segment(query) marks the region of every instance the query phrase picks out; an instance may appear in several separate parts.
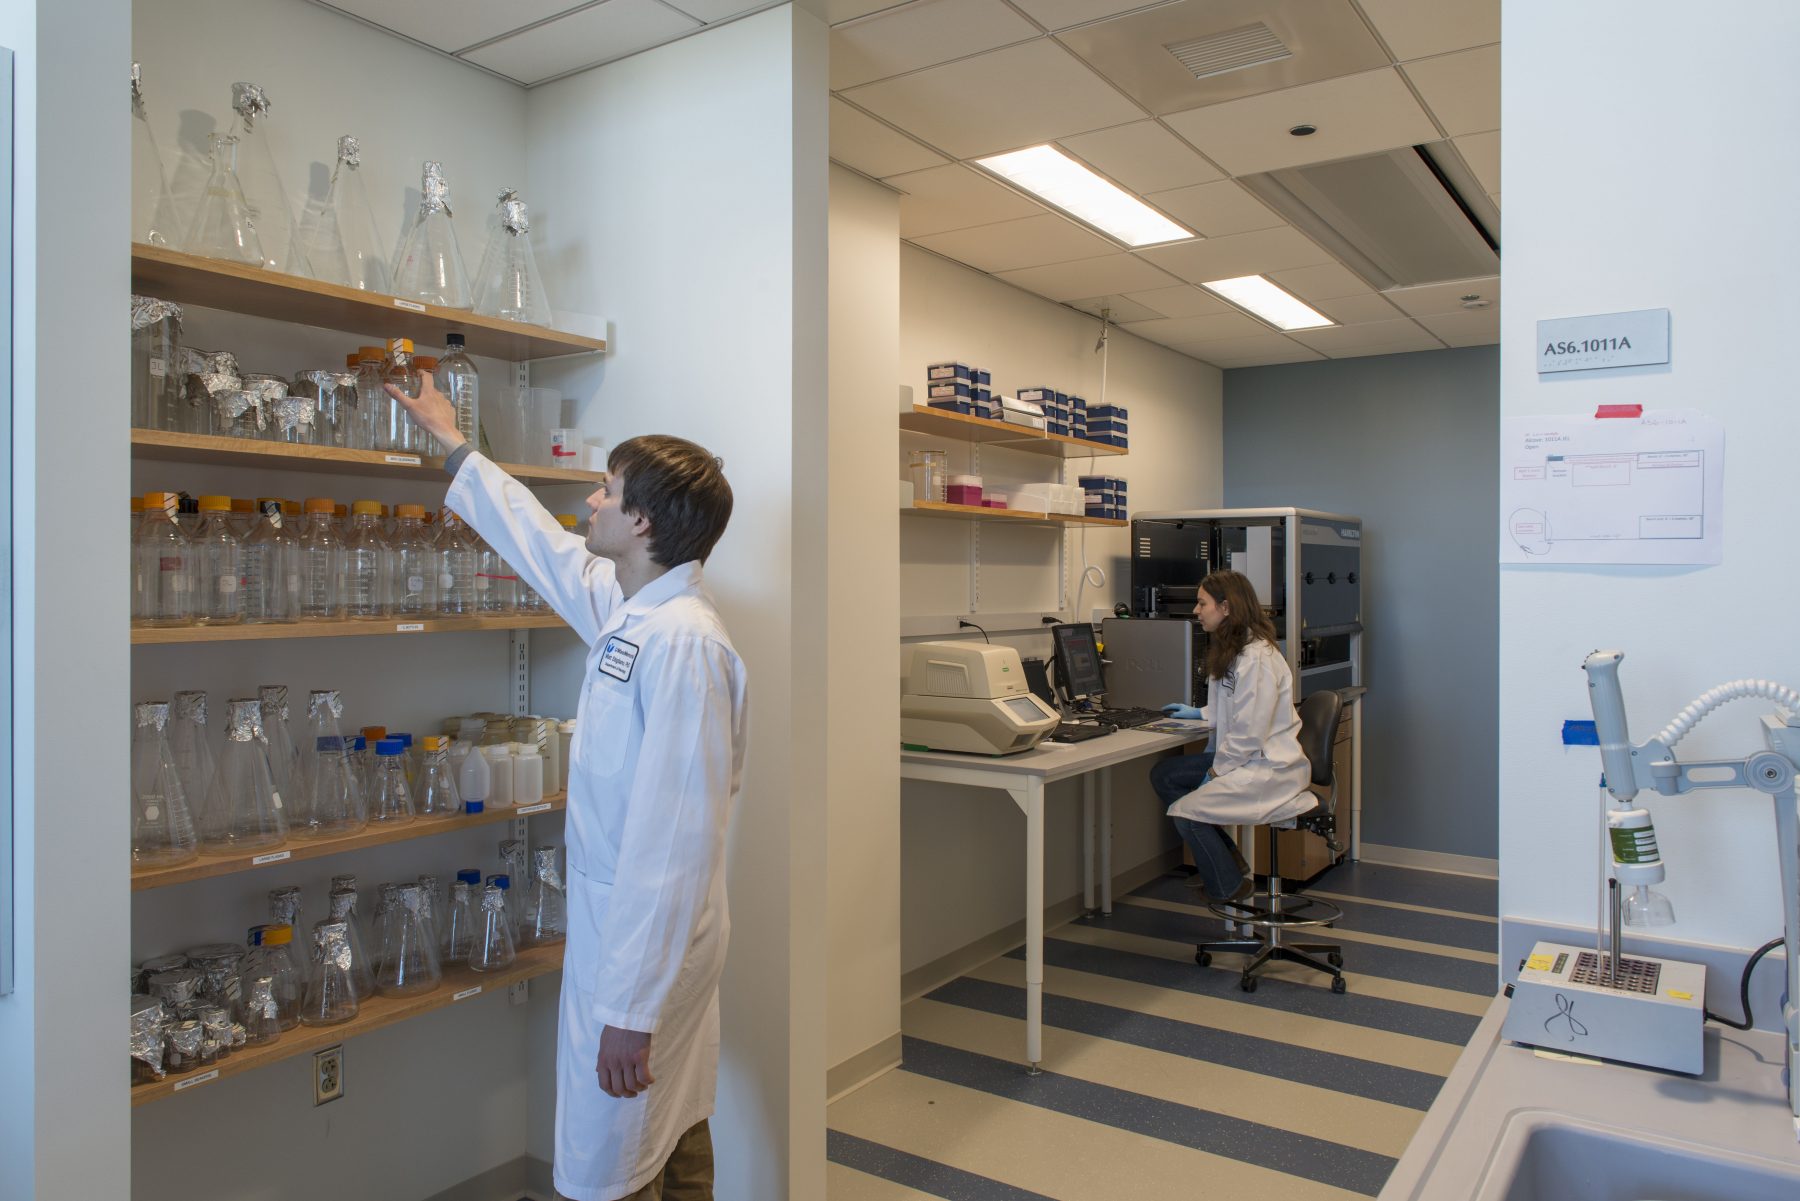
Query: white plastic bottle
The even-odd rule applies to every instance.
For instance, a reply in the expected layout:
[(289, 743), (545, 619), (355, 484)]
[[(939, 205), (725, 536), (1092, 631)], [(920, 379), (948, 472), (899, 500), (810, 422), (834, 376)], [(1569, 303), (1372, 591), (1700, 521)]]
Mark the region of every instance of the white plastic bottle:
[(512, 752), (514, 743), (502, 742), (478, 748), (487, 758), (490, 780), (490, 786), (487, 804), (489, 809), (499, 809), (510, 808), (514, 805)]
[(513, 798), (515, 806), (526, 806), (536, 804), (542, 800), (544, 795), (545, 763), (534, 743), (514, 743), (515, 754), (512, 762), (513, 772)]
[(458, 790), (468, 812), (480, 812), (490, 799), (492, 788), (491, 774), (488, 759), (477, 751), (485, 723), (479, 719), (463, 719), (458, 739), (471, 749), (463, 758), (457, 769)]
[(547, 792), (553, 792), (559, 789), (561, 754), (561, 743), (558, 731), (559, 723), (552, 718), (545, 721), (547, 732), (541, 750), (543, 786)]
[(576, 722), (572, 718), (559, 723), (557, 736), (559, 749), (558, 785), (561, 791), (568, 792), (571, 762), (572, 744), (576, 731)]

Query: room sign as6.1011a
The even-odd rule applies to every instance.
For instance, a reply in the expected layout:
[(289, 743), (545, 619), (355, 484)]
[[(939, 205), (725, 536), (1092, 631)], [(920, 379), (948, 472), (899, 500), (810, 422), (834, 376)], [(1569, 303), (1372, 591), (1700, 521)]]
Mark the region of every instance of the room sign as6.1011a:
[(1669, 312), (1666, 308), (1628, 312), (1539, 321), (1537, 325), (1538, 373), (1550, 373), (1669, 363)]

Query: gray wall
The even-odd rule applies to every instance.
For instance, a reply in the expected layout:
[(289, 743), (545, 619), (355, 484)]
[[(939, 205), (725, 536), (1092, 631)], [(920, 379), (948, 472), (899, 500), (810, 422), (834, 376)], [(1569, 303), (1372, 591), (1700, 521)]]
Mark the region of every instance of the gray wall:
[(1230, 507), (1292, 505), (1358, 515), (1365, 521), (1365, 680), (1370, 687), (1364, 724), (1363, 839), (1368, 843), (1484, 858), (1497, 857), (1497, 566), (1494, 544), (1498, 439), (1498, 347), (1480, 347), (1226, 371), (1225, 377), (1225, 503)]

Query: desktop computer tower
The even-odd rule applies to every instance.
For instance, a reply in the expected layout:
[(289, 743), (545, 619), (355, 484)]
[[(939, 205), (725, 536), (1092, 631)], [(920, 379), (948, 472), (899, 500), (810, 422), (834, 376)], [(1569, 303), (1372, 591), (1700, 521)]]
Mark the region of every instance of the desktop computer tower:
[(1182, 618), (1109, 618), (1102, 621), (1101, 636), (1105, 664), (1107, 705), (1116, 708), (1158, 708), (1170, 702), (1198, 706), (1206, 704), (1206, 676), (1204, 668), (1207, 635), (1196, 621)]

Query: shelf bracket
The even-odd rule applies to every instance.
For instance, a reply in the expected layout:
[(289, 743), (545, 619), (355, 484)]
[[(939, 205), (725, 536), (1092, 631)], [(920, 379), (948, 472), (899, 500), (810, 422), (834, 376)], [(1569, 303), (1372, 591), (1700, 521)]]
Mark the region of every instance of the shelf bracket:
[(515, 716), (527, 716), (530, 712), (530, 631), (526, 629), (514, 629), (509, 632), (508, 662), (510, 695), (510, 712)]

